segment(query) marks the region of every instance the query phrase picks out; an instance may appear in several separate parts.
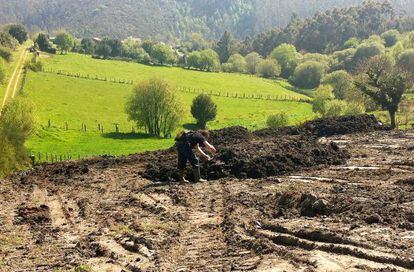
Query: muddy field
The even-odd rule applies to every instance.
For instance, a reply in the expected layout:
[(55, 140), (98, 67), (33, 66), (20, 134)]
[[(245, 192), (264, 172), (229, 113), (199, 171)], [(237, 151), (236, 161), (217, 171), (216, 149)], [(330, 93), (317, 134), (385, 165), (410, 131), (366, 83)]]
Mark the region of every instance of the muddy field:
[[(215, 163), (221, 165), (224, 177), (204, 183), (183, 185), (172, 183), (155, 183), (143, 177), (150, 169), (154, 178), (161, 177), (149, 159), (155, 158), (154, 153), (123, 158), (99, 158), (82, 162), (38, 167), (34, 170), (17, 174), (0, 182), (0, 271), (69, 271), (76, 268), (89, 268), (93, 271), (346, 271), (414, 271), (414, 132), (377, 131), (370, 125), (351, 126), (353, 131), (369, 131), (364, 133), (339, 135), (350, 131), (328, 128), (329, 133), (318, 133), (329, 126), (330, 122), (299, 129), (287, 128), (277, 132), (268, 130), (254, 133), (237, 133), (237, 140), (226, 130), (212, 136), (221, 148)], [(292, 155), (286, 162), (299, 162), (293, 167), (285, 167), (276, 155), (270, 159), (284, 170), (273, 176), (266, 170), (262, 177), (253, 178), (231, 172), (221, 156), (227, 149), (236, 154), (244, 154), (246, 165), (278, 152), (287, 151)], [(300, 163), (310, 154), (313, 158), (308, 164)], [(155, 154), (170, 155), (171, 150)], [(300, 148), (304, 149), (303, 156), (299, 155)], [(330, 136), (321, 139), (315, 136)]]

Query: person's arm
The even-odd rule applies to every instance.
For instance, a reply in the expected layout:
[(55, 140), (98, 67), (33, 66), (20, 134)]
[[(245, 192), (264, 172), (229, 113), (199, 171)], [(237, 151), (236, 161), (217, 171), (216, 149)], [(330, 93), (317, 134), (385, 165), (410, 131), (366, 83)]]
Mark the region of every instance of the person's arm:
[(216, 153), (217, 151), (214, 146), (209, 143), (208, 141), (204, 141), (204, 146), (212, 153)]
[(207, 160), (209, 160), (207, 161), (211, 160), (211, 157), (206, 154), (201, 148), (200, 145), (197, 145), (196, 148), (199, 153)]

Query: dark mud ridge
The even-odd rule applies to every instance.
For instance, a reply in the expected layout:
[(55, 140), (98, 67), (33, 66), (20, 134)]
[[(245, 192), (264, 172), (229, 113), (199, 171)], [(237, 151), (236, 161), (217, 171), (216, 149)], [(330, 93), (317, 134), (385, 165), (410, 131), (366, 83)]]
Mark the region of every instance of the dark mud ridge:
[[(286, 174), (302, 168), (307, 168), (322, 165), (336, 165), (345, 163), (349, 155), (346, 150), (342, 150), (335, 144), (318, 141), (318, 137), (336, 135), (367, 132), (387, 129), (372, 115), (360, 115), (314, 120), (297, 127), (285, 127), (277, 129), (263, 129), (252, 133), (242, 127), (233, 127), (212, 131), (210, 141), (217, 147), (218, 151), (213, 160), (209, 162), (201, 162), (202, 176), (210, 180), (230, 177), (235, 177), (240, 179), (249, 178), (255, 179)], [(27, 172), (22, 172), (18, 174), (22, 183), (29, 182), (32, 177), (43, 177), (55, 182), (64, 183), (74, 179), (82, 179), (81, 177), (88, 174), (89, 167), (93, 165), (102, 169), (119, 167), (123, 165), (129, 165), (144, 166), (144, 170), (139, 173), (143, 177), (155, 182), (171, 182), (179, 180), (179, 174), (176, 167), (177, 156), (174, 147), (163, 151), (149, 152), (119, 158), (109, 157), (98, 157), (77, 162), (67, 162), (55, 164), (37, 166), (34, 170)], [(189, 166), (187, 178), (192, 179), (192, 174)]]
[[(372, 114), (313, 120), (298, 127), (287, 127), (276, 129), (265, 129), (251, 133), (241, 127), (233, 127), (212, 131), (211, 142), (218, 147), (218, 152), (212, 162), (202, 162), (201, 172), (204, 177), (210, 180), (229, 177), (234, 177), (242, 179), (247, 178), (255, 179), (285, 174), (302, 168), (320, 165), (336, 165), (345, 163), (349, 155), (345, 150), (341, 150), (335, 143), (320, 143), (317, 137), (360, 132), (366, 132), (385, 129)], [(156, 182), (164, 182), (175, 181), (180, 178), (176, 168), (176, 155), (173, 149), (164, 151), (147, 153), (146, 168), (142, 175), (146, 178)], [(188, 171), (188, 178), (192, 179), (191, 171)]]

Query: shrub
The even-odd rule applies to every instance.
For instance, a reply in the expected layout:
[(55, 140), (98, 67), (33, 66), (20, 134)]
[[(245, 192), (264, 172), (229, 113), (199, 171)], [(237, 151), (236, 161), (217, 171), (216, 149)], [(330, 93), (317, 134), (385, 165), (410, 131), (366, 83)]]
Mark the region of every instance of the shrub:
[(34, 110), (33, 106), (25, 97), (18, 97), (6, 104), (0, 117), (0, 138), (3, 142), (0, 146), (0, 176), (4, 176), (12, 171), (20, 169), (28, 165), (29, 162), (25, 145), (26, 140), (33, 134), (35, 127), (35, 120), (33, 112)]
[(281, 68), (277, 62), (273, 59), (266, 59), (259, 63), (258, 71), (259, 75), (260, 75), (266, 78), (274, 78), (280, 75), (281, 71)]
[(381, 37), (385, 43), (386, 48), (387, 47), (391, 47), (395, 45), (398, 41), (400, 37), (400, 33), (396, 30), (394, 29), (384, 32), (381, 36)]
[(408, 71), (413, 72), (414, 72), (414, 49), (408, 49), (400, 54), (397, 59), (397, 65)]
[(153, 78), (139, 83), (134, 89), (132, 94), (128, 99), (126, 105), (126, 112), (128, 115), (130, 120), (135, 121), (139, 127), (143, 128), (148, 133), (156, 136), (171, 137), (172, 132), (176, 129), (181, 119), (183, 113), (181, 104), (178, 100), (175, 93), (164, 80)]
[(251, 52), (245, 57), (246, 63), (246, 69), (247, 73), (252, 74), (257, 74), (258, 72), (259, 66), (263, 59), (259, 54), (255, 52)]
[(308, 61), (301, 64), (296, 68), (293, 77), (293, 83), (297, 86), (302, 88), (311, 89), (318, 87), (322, 78), (324, 74), (324, 66), (321, 64), (317, 62), (312, 61)]
[(39, 72), (43, 70), (43, 63), (35, 57), (33, 57), (31, 61), (26, 64), (26, 67), (33, 71), (34, 72)]
[(210, 96), (209, 96), (205, 94), (200, 94), (193, 100), (191, 108), (191, 113), (193, 116), (197, 121), (197, 125), (202, 129), (206, 128), (206, 126), (207, 122), (212, 121), (216, 118), (217, 112), (217, 106), (213, 101)]
[(357, 115), (362, 114), (366, 112), (366, 108), (365, 108), (364, 104), (360, 103), (357, 103), (347, 102), (347, 104), (344, 110), (343, 111), (343, 115)]
[(342, 115), (347, 106), (347, 104), (346, 102), (341, 100), (334, 99), (326, 102), (325, 106), (325, 110), (323, 115), (321, 116), (324, 117), (336, 117)]
[(0, 57), (4, 59), (5, 61), (10, 62), (11, 62), (13, 54), (12, 56), (12, 54), (11, 50), (7, 48), (3, 47), (0, 46)]
[(285, 126), (287, 126), (289, 122), (289, 118), (286, 113), (277, 113), (279, 114), (275, 114), (268, 117), (266, 123), (269, 128), (277, 128)]

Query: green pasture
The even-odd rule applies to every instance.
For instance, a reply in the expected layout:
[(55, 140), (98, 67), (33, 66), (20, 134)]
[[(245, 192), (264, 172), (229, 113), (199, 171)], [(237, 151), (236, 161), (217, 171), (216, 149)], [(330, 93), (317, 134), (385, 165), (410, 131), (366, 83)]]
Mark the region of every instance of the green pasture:
[(131, 62), (93, 59), (91, 56), (78, 54), (71, 54), (67, 55), (44, 55), (42, 60), (46, 69), (61, 70), (72, 73), (79, 73), (83, 75), (87, 75), (129, 80), (138, 81), (154, 77), (159, 77), (169, 81), (173, 86), (216, 91), (251, 95), (253, 94), (266, 96), (268, 95), (289, 96), (297, 98), (307, 98), (307, 97), (294, 91), (293, 87), (285, 81), (275, 80), (271, 80), (249, 75), (230, 73), (215, 73), (190, 70), (177, 67), (153, 66), (149, 66)]
[[(68, 77), (54, 74), (39, 72), (40, 73), (29, 72), (23, 93), (35, 103), (38, 123), (37, 134), (28, 141), (27, 146), (34, 153), (63, 155), (69, 153), (75, 157), (79, 156), (83, 157), (102, 154), (122, 155), (151, 150), (162, 149), (172, 145), (173, 141), (169, 139), (158, 139), (146, 136), (136, 129), (134, 123), (128, 121), (123, 109), (126, 99), (132, 91), (132, 85), (114, 83)], [(265, 122), (268, 115), (280, 112), (286, 112), (291, 118), (291, 123), (295, 124), (314, 117), (309, 103), (217, 97), (212, 96), (218, 107), (218, 114), (217, 119), (209, 124), (209, 128), (213, 129), (236, 125), (242, 125), (252, 130), (265, 127)], [(178, 91), (178, 94), (182, 101), (186, 114), (182, 123), (184, 128), (192, 128), (194, 121), (190, 114), (190, 106), (195, 94)], [(198, 74), (203, 76), (221, 77), (223, 74), (210, 74), (174, 68), (150, 67), (129, 63), (124, 65), (133, 65), (139, 72), (139, 68), (145, 69), (165, 69), (182, 73), (191, 73), (196, 79)], [(101, 68), (99, 64), (107, 62), (87, 59), (96, 63), (96, 70), (102, 71), (110, 67)], [(114, 66), (113, 70), (115, 74), (119, 73), (118, 69), (126, 69), (121, 66)], [(266, 86), (266, 81), (246, 76), (253, 81), (261, 82)], [(104, 125), (104, 134), (98, 132), (98, 125)], [(67, 58), (83, 59), (85, 56), (72, 55)], [(120, 134), (115, 133), (115, 124), (119, 125)], [(64, 60), (65, 56), (57, 56), (53, 60), (60, 59)], [(81, 130), (82, 124), (86, 125), (86, 132)], [(290, 93), (292, 92), (283, 88), (283, 92)], [(226, 86), (226, 81), (218, 86)], [(50, 119), (51, 127), (47, 126)], [(212, 80), (212, 87), (216, 81)], [(230, 84), (237, 85), (236, 81)], [(66, 122), (69, 126), (66, 131)], [(89, 63), (85, 59), (85, 64)], [(135, 134), (130, 133), (135, 130)]]

